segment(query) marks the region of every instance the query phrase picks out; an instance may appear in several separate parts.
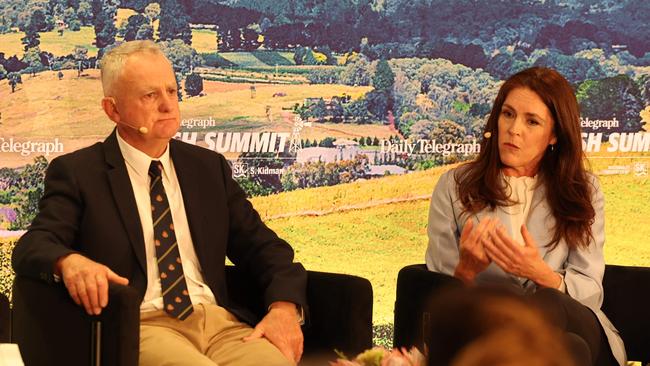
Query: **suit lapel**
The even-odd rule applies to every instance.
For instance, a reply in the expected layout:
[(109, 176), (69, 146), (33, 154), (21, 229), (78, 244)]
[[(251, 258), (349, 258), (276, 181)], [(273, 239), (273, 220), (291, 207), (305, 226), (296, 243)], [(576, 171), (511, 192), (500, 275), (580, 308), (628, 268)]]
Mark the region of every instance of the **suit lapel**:
[(201, 180), (198, 175), (199, 168), (181, 149), (180, 142), (173, 139), (170, 142), (170, 153), (181, 191), (185, 208), (185, 212), (190, 230), (193, 244), (198, 258), (203, 266), (202, 259), (206, 257), (204, 250), (205, 237), (203, 231), (203, 216), (201, 189)]
[(113, 197), (121, 219), (135, 253), (137, 260), (146, 276), (146, 258), (142, 228), (135, 199), (133, 190), (126, 166), (118, 145), (116, 135), (116, 129), (105, 141), (103, 145), (106, 161), (110, 167), (107, 174)]

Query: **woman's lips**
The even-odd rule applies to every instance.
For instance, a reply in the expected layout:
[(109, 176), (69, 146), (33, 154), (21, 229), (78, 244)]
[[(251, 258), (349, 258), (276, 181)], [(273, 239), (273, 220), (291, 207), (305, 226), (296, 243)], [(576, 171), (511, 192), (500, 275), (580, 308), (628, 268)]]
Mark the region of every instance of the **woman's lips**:
[(511, 143), (504, 143), (504, 146), (512, 149), (519, 149), (519, 147)]

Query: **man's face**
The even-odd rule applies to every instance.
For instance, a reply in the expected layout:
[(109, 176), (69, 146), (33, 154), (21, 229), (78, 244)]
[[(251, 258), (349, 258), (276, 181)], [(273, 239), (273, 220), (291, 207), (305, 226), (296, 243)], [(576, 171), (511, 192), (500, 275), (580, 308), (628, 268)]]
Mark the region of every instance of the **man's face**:
[[(180, 115), (177, 94), (177, 83), (171, 65), (164, 56), (145, 53), (136, 53), (127, 59), (123, 71), (116, 83), (115, 101), (119, 117), (118, 124), (122, 123), (134, 127), (120, 129), (124, 134), (132, 136), (136, 140), (143, 141), (164, 140), (169, 141), (176, 133), (180, 124)], [(149, 132), (141, 135), (137, 130), (141, 127), (146, 127)]]

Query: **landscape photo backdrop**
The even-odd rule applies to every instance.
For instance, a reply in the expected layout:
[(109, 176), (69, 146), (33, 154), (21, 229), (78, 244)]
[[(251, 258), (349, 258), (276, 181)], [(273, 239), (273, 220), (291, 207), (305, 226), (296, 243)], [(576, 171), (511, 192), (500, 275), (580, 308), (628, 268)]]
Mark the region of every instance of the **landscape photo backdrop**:
[(373, 283), (375, 342), (390, 345), (397, 272), (405, 265), (424, 262), (428, 201), (440, 174), (477, 155), (484, 125), (499, 86), (509, 75), (532, 66), (554, 67), (572, 83), (580, 104), (586, 165), (599, 176), (606, 198), (606, 263), (650, 266), (650, 185), (648, 175), (650, 162), (650, 34), (650, 1), (568, 0), (502, 2), (484, 1), (398, 0), (4, 0), (0, 7), (0, 290), (9, 293), (12, 277), (9, 262), (12, 247), (36, 213), (47, 165), (55, 157), (101, 141), (115, 128), (100, 108), (102, 93), (98, 66), (104, 53), (121, 42), (147, 38), (157, 42), (172, 62), (178, 83), (182, 125), (176, 138), (226, 155), (236, 177), (267, 224), (294, 246), (297, 259), (309, 269), (354, 274), (368, 278)]

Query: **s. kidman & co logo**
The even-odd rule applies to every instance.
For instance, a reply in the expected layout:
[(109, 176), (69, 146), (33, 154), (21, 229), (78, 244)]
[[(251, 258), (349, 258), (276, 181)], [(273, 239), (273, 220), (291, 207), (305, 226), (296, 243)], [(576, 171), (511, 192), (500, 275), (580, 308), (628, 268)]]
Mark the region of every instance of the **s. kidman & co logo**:
[(232, 174), (233, 178), (241, 178), (246, 176), (263, 175), (280, 175), (284, 173), (284, 168), (273, 168), (266, 166), (257, 167), (255, 166), (250, 166), (246, 163), (236, 161), (232, 163)]

